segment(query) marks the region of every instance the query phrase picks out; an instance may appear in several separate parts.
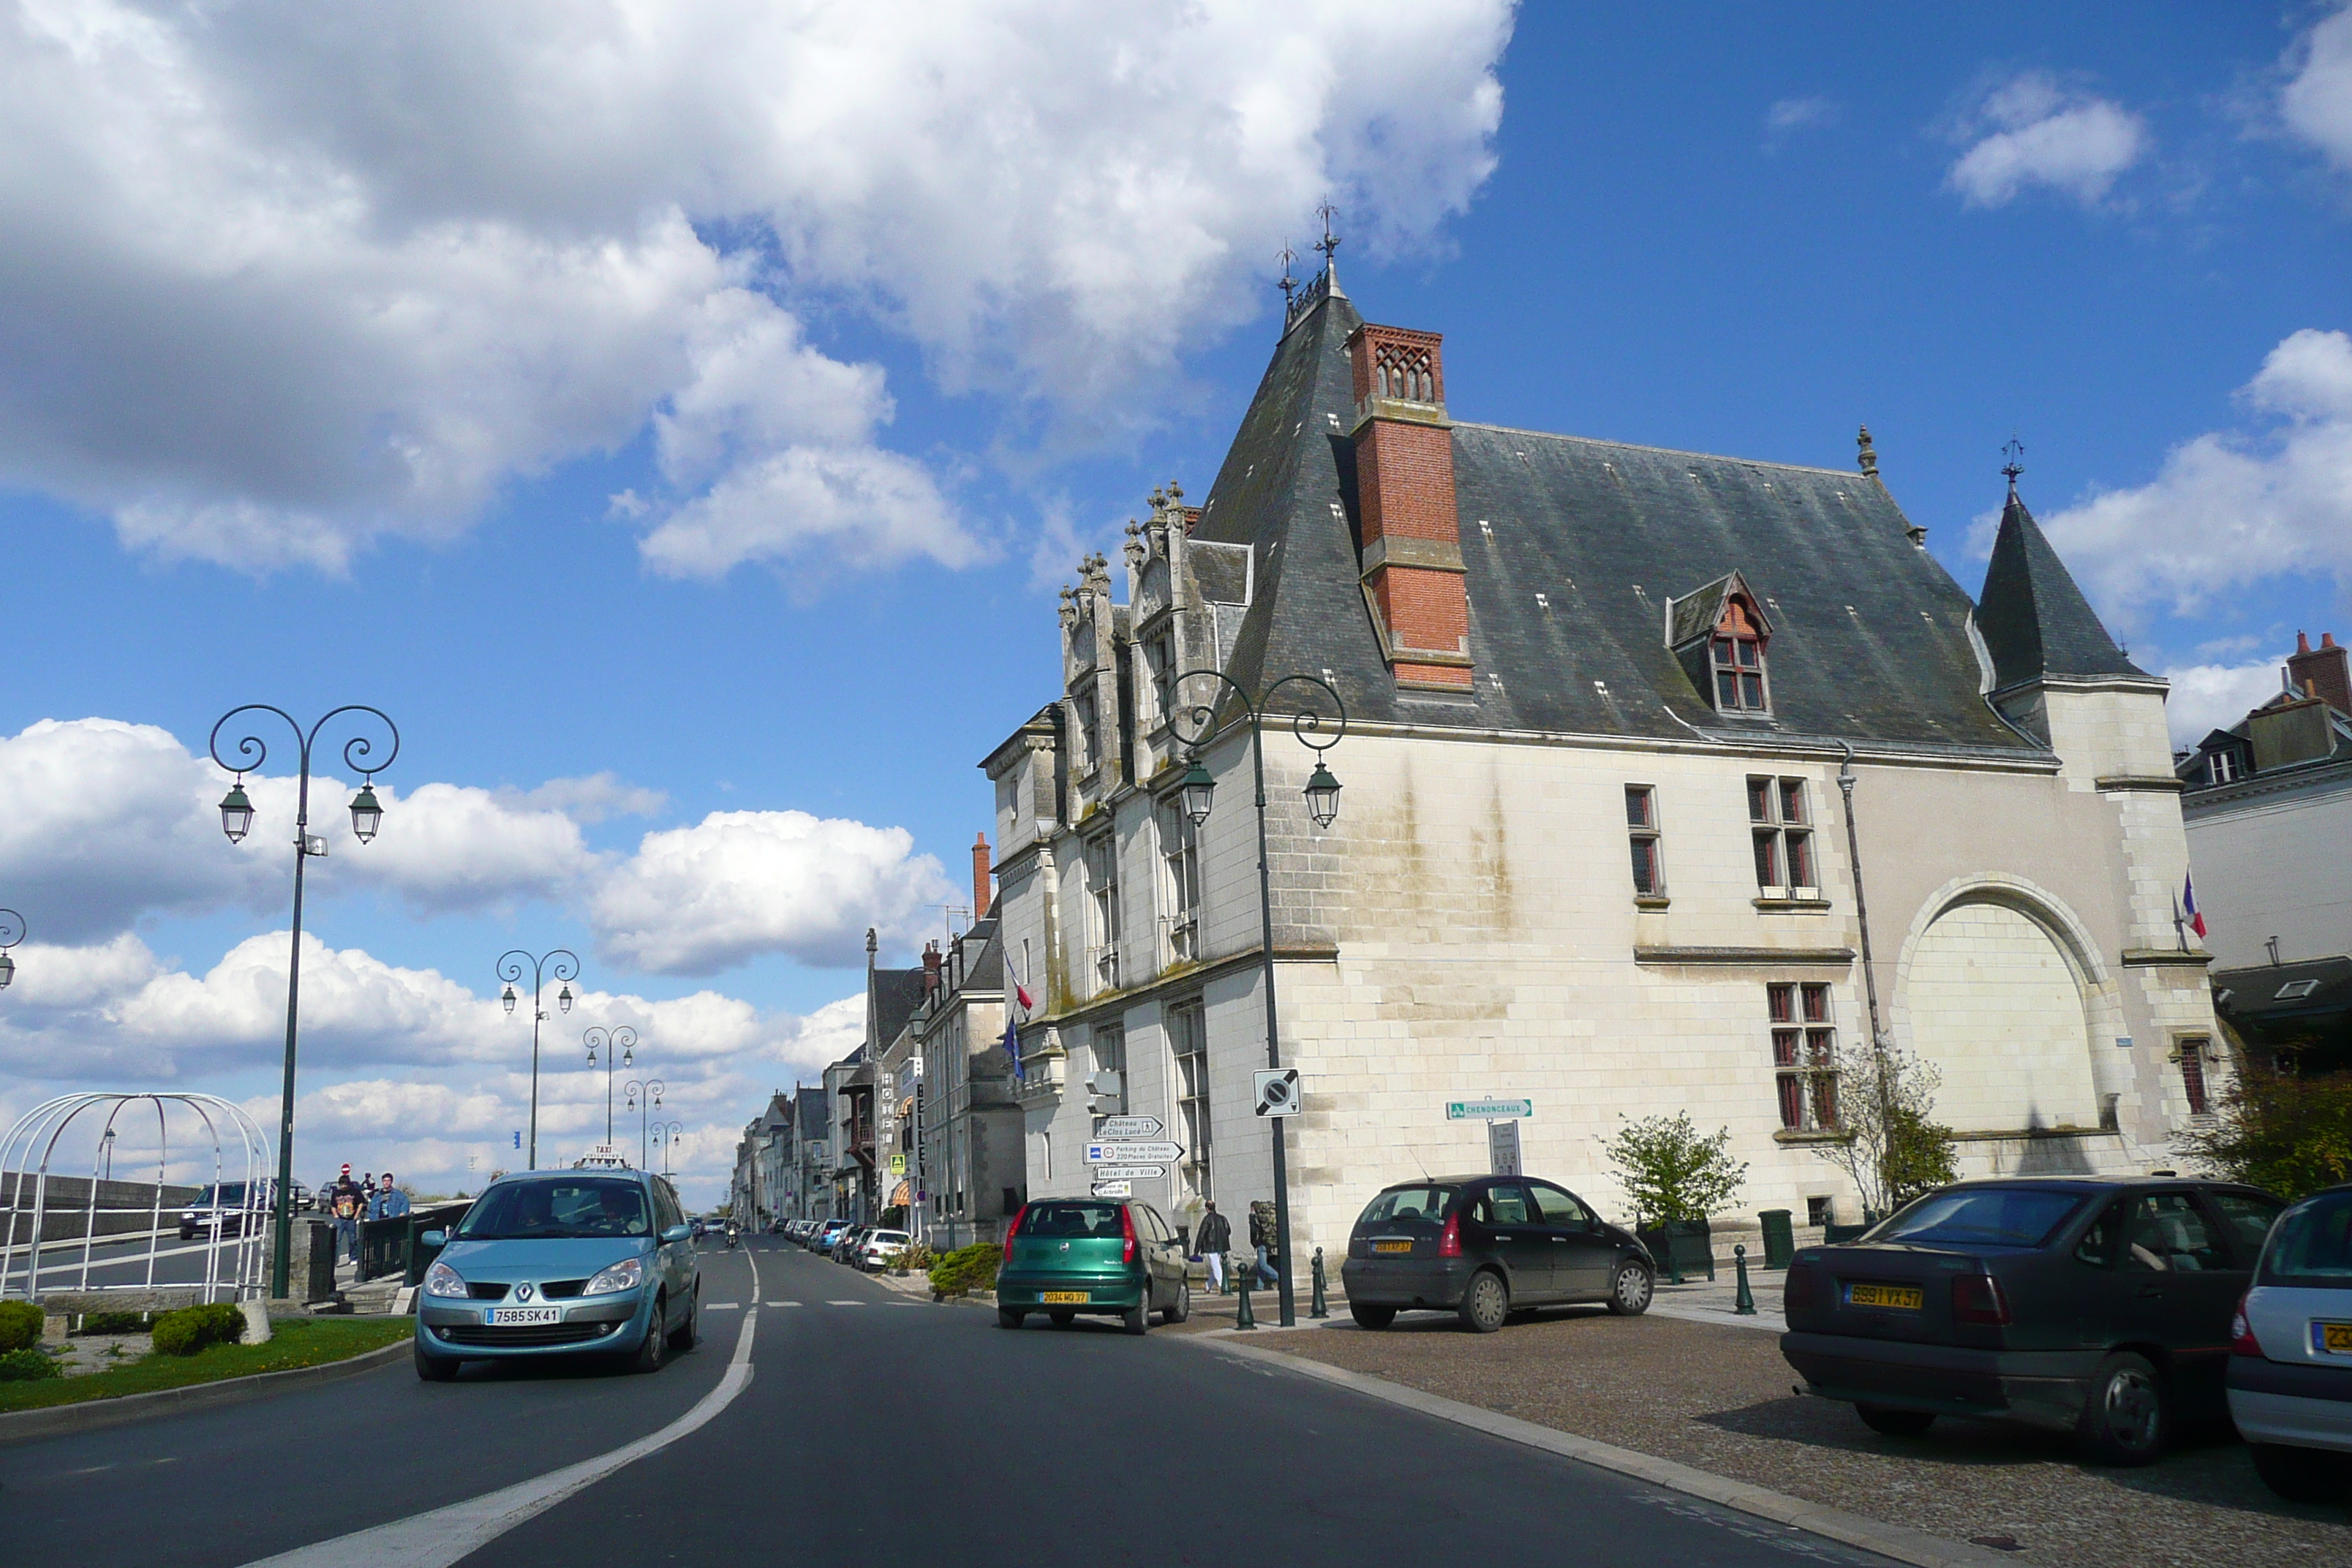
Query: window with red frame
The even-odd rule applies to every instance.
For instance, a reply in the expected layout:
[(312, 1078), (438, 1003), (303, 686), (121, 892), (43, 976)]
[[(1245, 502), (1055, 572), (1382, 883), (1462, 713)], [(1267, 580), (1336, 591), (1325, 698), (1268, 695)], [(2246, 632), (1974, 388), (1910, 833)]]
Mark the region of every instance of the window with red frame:
[(1790, 1131), (1832, 1131), (1837, 1127), (1836, 1038), (1831, 986), (1821, 983), (1773, 983), (1767, 986), (1777, 1094), (1782, 1126)]

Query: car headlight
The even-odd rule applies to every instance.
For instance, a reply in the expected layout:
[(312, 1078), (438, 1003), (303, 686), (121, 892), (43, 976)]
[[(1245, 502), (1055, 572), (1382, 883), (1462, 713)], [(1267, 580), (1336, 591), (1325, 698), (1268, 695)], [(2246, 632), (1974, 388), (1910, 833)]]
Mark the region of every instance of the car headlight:
[(462, 1298), (468, 1296), (468, 1286), (459, 1274), (446, 1263), (436, 1261), (429, 1269), (424, 1282), (423, 1289), (428, 1297)]
[(591, 1279), (583, 1291), (583, 1295), (599, 1295), (636, 1289), (642, 1285), (645, 1276), (643, 1259), (633, 1257), (608, 1267)]

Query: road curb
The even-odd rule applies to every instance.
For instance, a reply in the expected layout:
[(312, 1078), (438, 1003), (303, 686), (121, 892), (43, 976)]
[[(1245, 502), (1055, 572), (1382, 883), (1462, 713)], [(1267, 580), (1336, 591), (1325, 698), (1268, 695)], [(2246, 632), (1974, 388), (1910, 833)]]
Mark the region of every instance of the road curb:
[(340, 1361), (169, 1389), (0, 1415), (0, 1446), (96, 1429), (157, 1416), (231, 1405), (336, 1381), (390, 1364), (413, 1353), (412, 1344), (404, 1341)]
[(1921, 1568), (1986, 1568), (2015, 1561), (2007, 1555), (1712, 1474), (1686, 1465), (1564, 1432), (1369, 1375), (1216, 1335), (1175, 1336), (1222, 1354), (1286, 1369), (1402, 1407), (1798, 1529)]

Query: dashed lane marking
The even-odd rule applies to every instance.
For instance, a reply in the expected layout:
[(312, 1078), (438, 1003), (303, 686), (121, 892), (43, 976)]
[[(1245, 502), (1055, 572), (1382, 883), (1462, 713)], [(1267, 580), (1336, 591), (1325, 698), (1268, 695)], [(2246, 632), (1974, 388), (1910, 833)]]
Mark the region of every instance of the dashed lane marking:
[(741, 1302), (707, 1302), (702, 1305), (702, 1310), (741, 1310)]

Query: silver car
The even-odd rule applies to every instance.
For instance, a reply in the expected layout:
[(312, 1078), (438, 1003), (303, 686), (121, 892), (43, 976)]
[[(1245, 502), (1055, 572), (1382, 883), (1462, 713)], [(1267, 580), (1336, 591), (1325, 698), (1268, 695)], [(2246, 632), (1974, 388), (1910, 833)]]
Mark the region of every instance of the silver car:
[(2352, 1184), (2315, 1194), (2284, 1211), (2271, 1229), (2252, 1284), (2235, 1315), (2226, 1382), (2231, 1413), (2263, 1482), (2284, 1498), (2305, 1502), (2342, 1501), (2352, 1495)]

